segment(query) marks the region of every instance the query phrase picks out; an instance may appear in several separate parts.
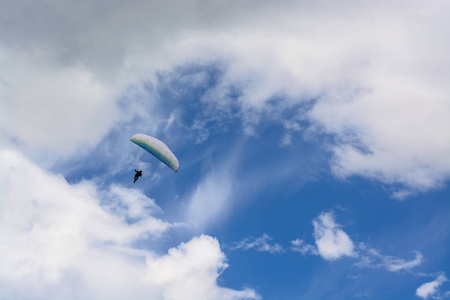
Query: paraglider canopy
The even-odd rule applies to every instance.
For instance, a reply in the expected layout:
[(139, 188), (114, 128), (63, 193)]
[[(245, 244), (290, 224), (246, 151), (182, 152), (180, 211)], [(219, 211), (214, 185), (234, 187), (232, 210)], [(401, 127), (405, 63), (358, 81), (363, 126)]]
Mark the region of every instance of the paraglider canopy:
[(179, 167), (179, 162), (175, 156), (165, 144), (161, 141), (153, 137), (143, 134), (134, 134), (130, 140), (134, 143), (138, 145), (153, 155), (169, 167), (176, 173)]

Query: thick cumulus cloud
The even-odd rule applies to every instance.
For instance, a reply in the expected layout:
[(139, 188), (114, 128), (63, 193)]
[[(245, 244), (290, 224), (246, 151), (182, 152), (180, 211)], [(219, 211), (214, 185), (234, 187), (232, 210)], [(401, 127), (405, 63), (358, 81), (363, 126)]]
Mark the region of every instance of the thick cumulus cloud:
[[(256, 298), (256, 293), (252, 290), (235, 291), (217, 286), (216, 279), (226, 266), (225, 257), (217, 241), (211, 237), (203, 236), (179, 247), (181, 255), (173, 255), (177, 251), (172, 249), (168, 256), (159, 257), (149, 250), (134, 248), (135, 241), (146, 240), (150, 243), (176, 225), (152, 216), (161, 210), (154, 201), (137, 190), (114, 185), (103, 192), (91, 182), (82, 182), (72, 186), (61, 176), (47, 172), (14, 151), (0, 150), (0, 188), (2, 192), (0, 215), (0, 298), (5, 299), (87, 299), (187, 299), (178, 295), (166, 294), (149, 274), (155, 274), (154, 263), (164, 261), (163, 265), (186, 267), (185, 278), (181, 278), (176, 268), (171, 274), (168, 269), (165, 277), (170, 283), (170, 288), (184, 292), (189, 299), (195, 299), (199, 294), (189, 296), (188, 292), (204, 291), (204, 300), (215, 294), (218, 299), (233, 299)], [(202, 269), (195, 281), (195, 286), (189, 284), (190, 275)]]
[(168, 300), (196, 300), (221, 299), (225, 300), (238, 299), (258, 299), (259, 297), (253, 290), (247, 289), (239, 291), (217, 287), (216, 279), (227, 266), (225, 255), (221, 252), (219, 244), (217, 240), (208, 236), (202, 235), (193, 239), (187, 243), (183, 243), (176, 248), (171, 248), (166, 255), (159, 257), (148, 256), (146, 261), (148, 270), (143, 282), (147, 283), (154, 287)]
[(113, 88), (96, 80), (89, 69), (72, 67), (61, 69), (53, 66), (49, 66), (42, 62), (40, 57), (30, 58), (26, 54), (14, 53), (3, 54), (0, 44), (0, 60), (4, 66), (0, 72), (0, 77), (3, 82), (0, 86), (0, 102), (1, 114), (0, 127), (11, 137), (28, 146), (46, 149), (54, 153), (74, 153), (78, 147), (95, 144), (109, 129), (119, 114), (118, 108), (112, 99), (117, 96), (117, 91)]
[(1, 230), (0, 245), (0, 274), (2, 298), (41, 298), (46, 299), (50, 297), (65, 298), (65, 293), (72, 294), (80, 287), (80, 298), (90, 294), (99, 298), (116, 295), (119, 299), (132, 289), (133, 284), (146, 269), (140, 265), (130, 246), (135, 240), (162, 234), (173, 225), (144, 213), (132, 223), (127, 223), (123, 216), (109, 213), (100, 206), (99, 193), (95, 186), (88, 182), (70, 186), (62, 176), (46, 172), (15, 152), (2, 150), (0, 154), (2, 199), (0, 217)]
[(318, 253), (325, 259), (330, 260), (334, 260), (344, 256), (354, 256), (354, 244), (347, 234), (340, 228), (339, 224), (335, 223), (333, 214), (329, 212), (320, 214), (313, 222), (314, 230), (314, 235), (316, 242)]
[(444, 276), (446, 275), (439, 275), (436, 279), (430, 282), (425, 283), (416, 289), (416, 296), (421, 298), (424, 299), (432, 298), (439, 299), (441, 298), (438, 292), (439, 292), (439, 287), (444, 283), (448, 281), (448, 279)]

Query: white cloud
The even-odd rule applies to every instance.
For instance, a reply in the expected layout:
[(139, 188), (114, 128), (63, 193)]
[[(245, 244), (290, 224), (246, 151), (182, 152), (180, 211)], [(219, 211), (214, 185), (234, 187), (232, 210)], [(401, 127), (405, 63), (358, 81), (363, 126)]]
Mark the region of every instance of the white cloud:
[(314, 231), (314, 235), (317, 248), (311, 245), (305, 244), (303, 240), (297, 239), (290, 242), (293, 244), (292, 251), (299, 252), (304, 255), (306, 254), (319, 255), (328, 260), (335, 260), (345, 256), (350, 257), (356, 261), (356, 265), (360, 267), (375, 268), (383, 268), (391, 272), (408, 271), (422, 264), (423, 262), (423, 255), (419, 252), (415, 250), (415, 258), (409, 261), (401, 258), (381, 254), (378, 250), (372, 248), (361, 242), (355, 245), (351, 238), (340, 228), (341, 226), (335, 222), (333, 212), (322, 212), (317, 218), (313, 220)]
[[(126, 9), (118, 2), (112, 2), (105, 5), (83, 1), (75, 4), (70, 1), (40, 3), (39, 5), (1, 1), (2, 11), (0, 15), (0, 63), (2, 67), (0, 71), (0, 126), (11, 138), (18, 139), (23, 145), (33, 148), (42, 148), (57, 154), (72, 154), (80, 147), (92, 146), (100, 140), (103, 135), (109, 131), (116, 121), (129, 117), (121, 115), (116, 104), (120, 96), (130, 96), (125, 89), (130, 85), (155, 76), (155, 70), (171, 65), (170, 45), (164, 40), (179, 31), (182, 27), (172, 26), (167, 17), (161, 18), (161, 11), (172, 7), (163, 2), (146, 3), (142, 0), (127, 4)], [(182, 49), (178, 49), (177, 59), (184, 57)]]
[(409, 261), (406, 261), (402, 259), (387, 257), (384, 259), (388, 270), (392, 271), (409, 270), (413, 268), (422, 264), (423, 260), (423, 256), (420, 252), (416, 252), (416, 256), (413, 260)]
[(268, 235), (264, 233), (262, 236), (257, 238), (251, 237), (244, 238), (242, 241), (236, 243), (232, 248), (233, 249), (241, 249), (245, 250), (254, 249), (257, 251), (261, 252), (278, 253), (283, 253), (284, 251), (283, 247), (279, 244), (278, 243), (272, 244), (268, 242), (273, 239), (273, 238)]
[[(214, 95), (222, 99), (231, 85), (242, 89), (241, 101), (247, 123), (255, 123), (255, 111), (269, 110), (267, 100), (276, 95), (285, 95), (289, 98), (284, 104), (290, 104), (315, 99), (312, 110), (303, 117), (313, 123), (310, 133), (327, 133), (332, 135), (336, 142), (331, 145), (334, 158), (331, 162), (332, 170), (337, 176), (345, 178), (354, 175), (373, 178), (389, 184), (400, 183), (408, 190), (421, 191), (440, 186), (450, 175), (450, 140), (447, 133), (450, 123), (449, 89), (444, 78), (450, 78), (445, 46), (449, 41), (444, 29), (449, 22), (445, 12), (450, 11), (448, 3), (434, 1), (429, 5), (419, 1), (405, 1), (393, 5), (389, 2), (378, 3), (376, 7), (371, 4), (342, 3), (338, 6), (331, 1), (324, 5), (305, 3), (290, 8), (290, 13), (281, 9), (265, 15), (267, 20), (279, 13), (278, 27), (265, 30), (263, 24), (258, 32), (249, 23), (233, 36), (219, 35), (217, 39), (225, 40), (228, 47), (222, 51), (231, 57), (223, 82)], [(397, 197), (408, 195), (401, 192)]]
[[(287, 28), (283, 31), (256, 32), (244, 27), (241, 34), (227, 40), (235, 55), (221, 88), (226, 89), (231, 85), (242, 86), (244, 81), (242, 100), (244, 109), (265, 110), (267, 101), (273, 95), (281, 94), (300, 101), (313, 99), (317, 102), (305, 117), (314, 124), (310, 131), (327, 133), (334, 136), (332, 169), (337, 176), (344, 177), (355, 175), (372, 178), (388, 183), (399, 183), (412, 190), (422, 191), (439, 186), (450, 176), (450, 142), (446, 128), (450, 128), (450, 109), (449, 102), (450, 90), (443, 79), (450, 77), (449, 66), (445, 58), (445, 45), (449, 42), (448, 35), (442, 31), (448, 21), (444, 11), (450, 11), (449, 5), (436, 0), (430, 5), (418, 1), (405, 2), (394, 5), (385, 2), (375, 8), (371, 4), (355, 5), (349, 3), (337, 6), (330, 2), (324, 6), (306, 5), (301, 12), (299, 7), (292, 8), (292, 14), (296, 13), (297, 23), (290, 19), (291, 14), (284, 12), (279, 28)], [(351, 13), (353, 17), (344, 17)], [(226, 94), (218, 91), (217, 95)]]
[(303, 240), (297, 239), (294, 240), (290, 243), (294, 246), (290, 248), (292, 251), (301, 253), (303, 255), (310, 254), (315, 255), (319, 255), (319, 253), (316, 247), (312, 245), (306, 244)]
[(187, 221), (197, 227), (201, 228), (209, 225), (213, 222), (220, 221), (229, 212), (233, 205), (233, 194), (236, 190), (238, 185), (233, 179), (230, 172), (230, 167), (222, 165), (222, 167), (216, 167), (200, 181), (190, 197), (188, 201), (188, 207), (185, 212)]
[(259, 299), (259, 296), (253, 290), (249, 289), (239, 291), (218, 287), (216, 282), (219, 275), (227, 266), (225, 255), (221, 252), (219, 244), (217, 240), (208, 236), (202, 235), (193, 239), (187, 243), (183, 243), (176, 248), (169, 249), (168, 254), (160, 257), (156, 257), (148, 256), (146, 261), (148, 270), (143, 282), (148, 284), (160, 291), (166, 300), (193, 300), (224, 299), (230, 300), (235, 299)]
[(327, 260), (334, 260), (344, 256), (354, 256), (354, 244), (347, 234), (341, 229), (339, 224), (335, 223), (333, 214), (330, 212), (322, 213), (313, 221), (315, 241), (320, 255)]
[[(450, 4), (444, 1), (380, 1), (373, 3), (336, 2), (293, 1), (283, 4), (250, 0), (237, 2), (215, 1), (206, 3), (193, 1), (135, 1), (124, 4), (118, 1), (105, 4), (82, 1), (75, 5), (69, 1), (43, 3), (32, 5), (3, 0), (0, 15), (0, 126), (7, 134), (32, 147), (47, 147), (61, 153), (72, 153), (76, 147), (95, 144), (120, 117), (115, 103), (129, 84), (155, 78), (155, 72), (186, 62), (220, 60), (225, 66), (219, 87), (208, 97), (224, 104), (231, 86), (241, 91), (238, 101), (242, 108), (246, 133), (254, 133), (253, 124), (258, 122), (258, 113), (266, 109), (267, 100), (273, 96), (287, 96), (283, 103), (287, 106), (312, 99), (317, 102), (305, 117), (315, 125), (310, 132), (325, 132), (334, 136), (332, 169), (337, 176), (344, 177), (355, 175), (373, 178), (388, 183), (400, 183), (410, 190), (423, 191), (440, 185), (450, 177), (450, 140), (447, 133), (450, 123), (449, 89), (450, 67), (447, 57), (449, 36), (446, 32)], [(287, 134), (284, 143), (290, 142)]]
[(161, 211), (160, 207), (156, 204), (155, 200), (147, 197), (141, 190), (137, 189), (132, 189), (117, 185), (113, 184), (110, 188), (105, 194), (108, 199), (108, 203), (104, 205), (104, 208), (109, 209), (112, 213), (127, 217), (133, 219), (139, 219), (153, 214)]
[[(367, 247), (364, 243), (359, 243), (352, 253), (351, 257), (356, 261), (356, 265), (360, 267), (373, 268), (383, 268), (389, 271), (394, 272), (402, 271), (404, 270), (409, 271), (423, 263), (423, 255), (417, 251), (415, 253), (415, 258), (409, 261), (401, 258), (381, 254), (375, 249)], [(325, 259), (331, 260), (331, 258), (323, 256), (315, 246), (307, 244), (302, 240), (298, 239), (291, 241), (292, 246), (289, 250), (300, 253), (303, 255), (320, 255)], [(340, 258), (345, 255), (338, 256), (336, 255), (336, 259)]]
[[(43, 170), (16, 152), (9, 150), (0, 150), (0, 189), (2, 193), (0, 215), (0, 298), (5, 299), (47, 299), (51, 298), (66, 299), (162, 299), (177, 299), (157, 293), (157, 289), (143, 278), (153, 271), (145, 262), (145, 257), (151, 257), (148, 262), (164, 260), (149, 250), (134, 248), (134, 242), (146, 240), (150, 244), (174, 225), (151, 216), (160, 209), (153, 200), (148, 198), (137, 190), (114, 185), (108, 190), (103, 192), (91, 182), (82, 182), (71, 186), (61, 175), (56, 175)], [(211, 291), (221, 299), (257, 298), (256, 292), (249, 289), (239, 291), (217, 287), (215, 279), (225, 267), (225, 256), (221, 253), (217, 240), (204, 236), (185, 245), (201, 245), (194, 248), (184, 260), (193, 270), (203, 269), (209, 275), (215, 275), (214, 279), (198, 277), (196, 281), (197, 288), (204, 291)], [(205, 258), (208, 252), (212, 257), (205, 266), (201, 260), (191, 261), (194, 256)], [(178, 281), (175, 272), (173, 289), (180, 283), (182, 289), (190, 284)], [(113, 200), (110, 204), (108, 196)]]
[(415, 250), (415, 258), (411, 260), (407, 261), (407, 260), (391, 256), (385, 255), (380, 254), (378, 250), (369, 247), (363, 243), (359, 243), (358, 248), (358, 260), (357, 265), (362, 267), (379, 268), (384, 268), (389, 271), (396, 272), (405, 270), (408, 271), (422, 264), (423, 262), (423, 255), (419, 252)]
[[(378, 250), (369, 247), (363, 243), (359, 243), (354, 247), (352, 251), (345, 250), (351, 248), (343, 242), (338, 242), (336, 233), (335, 243), (342, 243), (339, 245), (327, 246), (331, 243), (328, 240), (322, 247), (322, 252), (320, 252), (320, 248), (313, 245), (307, 244), (302, 240), (297, 238), (291, 242), (292, 246), (289, 250), (300, 253), (303, 255), (318, 255), (327, 260), (331, 260), (338, 259), (344, 256), (349, 256), (356, 261), (355, 264), (360, 267), (373, 268), (383, 268), (392, 272), (397, 272), (405, 270), (409, 271), (423, 263), (423, 255), (419, 252), (415, 250), (415, 258), (409, 261), (401, 258), (380, 254)], [(256, 239), (253, 240), (256, 242), (250, 242), (251, 240), (247, 239), (238, 244), (239, 248), (247, 249), (257, 247)]]
[(0, 76), (5, 83), (0, 86), (0, 105), (3, 114), (0, 120), (0, 127), (12, 137), (17, 138), (25, 145), (40, 148), (44, 148), (54, 153), (74, 153), (80, 144), (84, 146), (94, 144), (109, 130), (113, 123), (119, 116), (119, 112), (115, 102), (111, 100), (118, 96), (117, 90), (95, 79), (93, 74), (85, 68), (78, 68), (56, 69), (52, 66), (43, 65), (39, 57), (30, 58), (24, 57), (17, 53), (2, 55), (0, 46), (0, 61), (3, 67)]
[(438, 292), (439, 287), (445, 282), (449, 280), (443, 275), (439, 275), (436, 279), (436, 280), (422, 284), (421, 286), (416, 289), (416, 296), (417, 296), (424, 299), (429, 299), (427, 298), (432, 297), (434, 298)]
[[(375, 95), (371, 94), (348, 100), (340, 100), (323, 101), (317, 104), (310, 113), (312, 117), (323, 124), (326, 131), (335, 134), (339, 140), (339, 145), (334, 147), (334, 160), (332, 164), (333, 170), (336, 175), (343, 178), (354, 175), (374, 178), (386, 183), (401, 183), (409, 189), (415, 191), (421, 191), (436, 187), (443, 183), (450, 173), (449, 165), (439, 161), (446, 161), (450, 152), (450, 144), (442, 129), (450, 125), (448, 121), (449, 111), (442, 96), (434, 96), (432, 90), (427, 93), (412, 89), (407, 93), (408, 88), (404, 87), (405, 92), (401, 91), (397, 94), (392, 91), (393, 95)], [(401, 191), (394, 194), (399, 198), (408, 195), (407, 191)], [(385, 88), (380, 88), (386, 93)], [(385, 100), (388, 104), (379, 99)]]
[[(151, 235), (160, 235), (173, 225), (148, 215), (131, 224), (126, 223), (122, 217), (109, 213), (99, 206), (98, 191), (92, 183), (84, 182), (74, 185), (69, 185), (62, 176), (49, 173), (41, 169), (20, 155), (12, 151), (2, 150), (0, 154), (1, 175), (2, 207), (0, 214), (1, 232), (1, 268), (0, 277), (4, 280), (35, 280), (44, 284), (59, 282), (64, 277), (64, 273), (72, 268), (85, 268), (88, 261), (101, 253), (102, 245), (127, 246), (135, 240)], [(106, 246), (105, 255), (111, 255)]]

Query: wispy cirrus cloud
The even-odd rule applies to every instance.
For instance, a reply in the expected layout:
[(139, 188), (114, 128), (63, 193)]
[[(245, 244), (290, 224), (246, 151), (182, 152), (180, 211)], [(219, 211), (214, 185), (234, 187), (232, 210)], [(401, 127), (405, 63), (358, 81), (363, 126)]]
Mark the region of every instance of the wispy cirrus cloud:
[(185, 219), (196, 227), (202, 228), (209, 225), (214, 221), (221, 220), (230, 210), (233, 204), (232, 201), (233, 193), (236, 192), (236, 187), (234, 179), (229, 172), (232, 171), (227, 167), (222, 168), (216, 168), (208, 174), (200, 181), (190, 197), (188, 201), (188, 207), (185, 213)]
[(292, 247), (290, 248), (292, 251), (301, 253), (303, 255), (310, 254), (315, 255), (319, 255), (319, 253), (316, 247), (312, 245), (308, 244), (305, 243), (304, 240), (298, 239), (294, 239), (296, 240), (291, 241)]
[(408, 271), (422, 264), (423, 262), (423, 255), (419, 252), (415, 250), (415, 258), (411, 260), (407, 260), (391, 256), (385, 255), (380, 254), (378, 250), (368, 247), (365, 243), (361, 243), (358, 245), (359, 253), (359, 260), (357, 263), (358, 266), (374, 268), (384, 268), (390, 271), (396, 272), (404, 270)]
[(239, 249), (246, 250), (253, 249), (260, 252), (279, 253), (283, 253), (285, 252), (284, 248), (280, 244), (276, 243), (271, 244), (270, 242), (273, 238), (265, 233), (260, 237), (248, 237), (236, 243), (230, 247), (233, 251)]

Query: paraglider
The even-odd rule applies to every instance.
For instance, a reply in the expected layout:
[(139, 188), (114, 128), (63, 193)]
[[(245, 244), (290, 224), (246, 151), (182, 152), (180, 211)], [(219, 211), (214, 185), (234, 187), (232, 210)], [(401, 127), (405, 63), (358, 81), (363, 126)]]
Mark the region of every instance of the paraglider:
[(134, 184), (138, 179), (138, 178), (142, 176), (142, 170), (135, 170), (136, 173), (134, 179)]
[(177, 172), (179, 166), (179, 162), (175, 156), (165, 144), (161, 141), (153, 137), (143, 134), (136, 134), (131, 137), (131, 141), (144, 149), (153, 155), (158, 159), (165, 164), (174, 171)]

